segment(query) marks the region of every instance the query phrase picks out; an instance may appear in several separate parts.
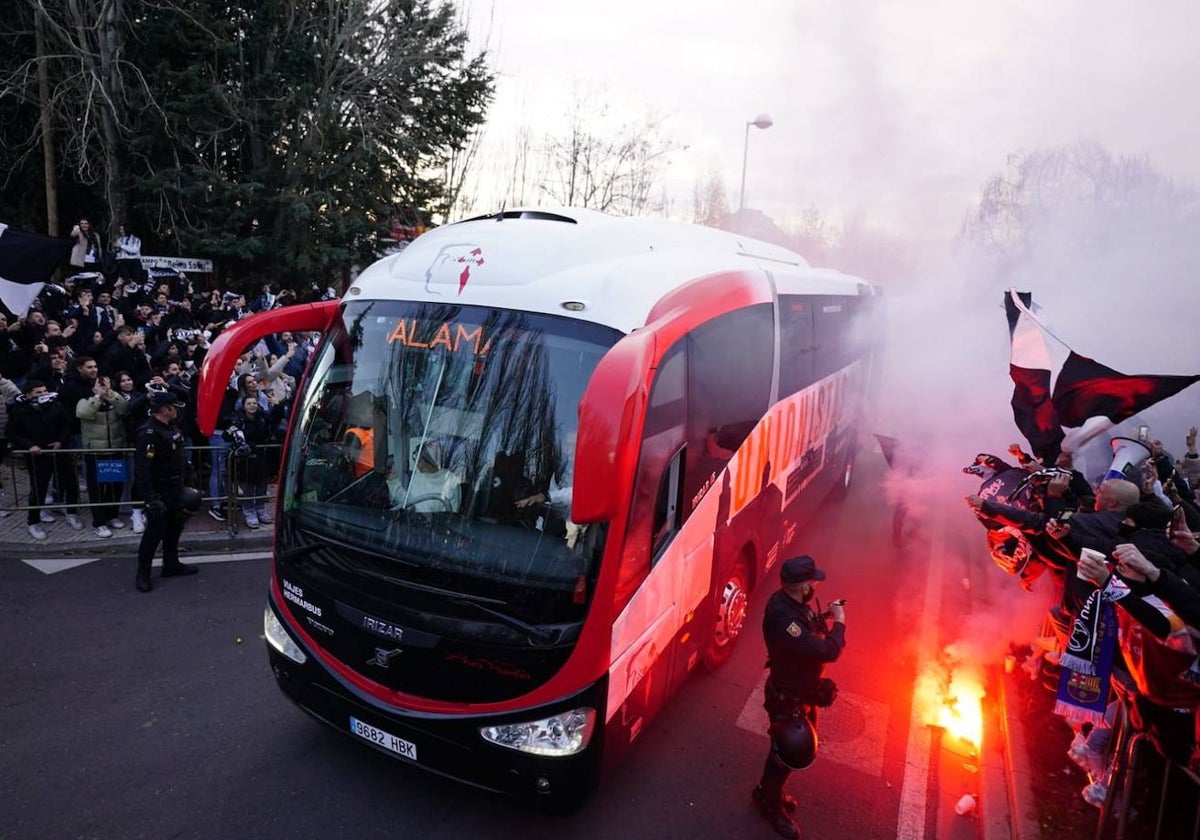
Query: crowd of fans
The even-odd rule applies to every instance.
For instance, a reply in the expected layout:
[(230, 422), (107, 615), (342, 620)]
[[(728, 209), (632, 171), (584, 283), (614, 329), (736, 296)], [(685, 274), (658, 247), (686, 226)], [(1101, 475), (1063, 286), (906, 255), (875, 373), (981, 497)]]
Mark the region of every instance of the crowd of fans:
[[(187, 404), (178, 421), (194, 446), (188, 457), (200, 484), (206, 471), (210, 516), (225, 522), (230, 456), (234, 457), (243, 517), (250, 529), (270, 520), (266, 488), (278, 462), (269, 445), (281, 439), (296, 384), (320, 334), (284, 332), (264, 338), (242, 355), (223, 404), (216, 435), (202, 436), (195, 424), (195, 377), (213, 340), (225, 326), (251, 314), (333, 294), (331, 290), (307, 289), (303, 295), (267, 284), (250, 303), (240, 291), (198, 287), (188, 273), (142, 268), (139, 244), (124, 230), (105, 260), (99, 238), (84, 219), (71, 234), (78, 240), (69, 275), (59, 284), (48, 284), (27, 313), (15, 314), (0, 307), (0, 462), (12, 451), (16, 465), (23, 465), (29, 476), (28, 531), (35, 541), (47, 539), (46, 525), (63, 519), (71, 529), (82, 530), (85, 510), (98, 537), (127, 526), (119, 511), (127, 509), (135, 533), (145, 529), (128, 468), (113, 470), (147, 417), (147, 394), (153, 390), (169, 389)], [(14, 474), (5, 468), (0, 483)]]
[(1049, 629), (1025, 664), (1032, 677), (1040, 673), (1057, 693), (1056, 711), (1076, 732), (1068, 755), (1090, 775), (1082, 795), (1099, 808), (1107, 800), (1116, 745), (1115, 726), (1145, 735), (1167, 762), (1200, 771), (1196, 710), (1200, 705), (1200, 464), (1196, 426), (1187, 431), (1184, 456), (1176, 459), (1158, 439), (1114, 448), (1118, 455), (1105, 478), (1092, 482), (1073, 469), (1071, 455), (1062, 454), (1049, 469), (1014, 445), (1009, 449), (1017, 463), (983, 454), (966, 470), (985, 478), (979, 493), (966, 498), (987, 529), (994, 560), (1029, 588), (1040, 575), (1049, 575), (1054, 596), (1046, 624)]

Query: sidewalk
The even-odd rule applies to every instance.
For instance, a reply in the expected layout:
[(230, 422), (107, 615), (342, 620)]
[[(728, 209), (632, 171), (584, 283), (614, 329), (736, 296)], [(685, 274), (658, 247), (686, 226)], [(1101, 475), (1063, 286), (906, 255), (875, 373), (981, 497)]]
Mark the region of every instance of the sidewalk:
[[(48, 558), (88, 557), (135, 553), (142, 535), (132, 533), (128, 517), (123, 517), (128, 527), (114, 531), (111, 538), (99, 538), (90, 525), (90, 516), (85, 512), (80, 514), (85, 527), (79, 531), (73, 530), (62, 516), (56, 514), (57, 522), (41, 524), (47, 534), (47, 540), (37, 542), (28, 535), (25, 511), (17, 511), (0, 520), (0, 557), (25, 559)], [(228, 523), (218, 523), (202, 511), (189, 520), (180, 542), (181, 552), (198, 554), (226, 551), (258, 551), (270, 549), (273, 538), (273, 526), (268, 524), (253, 531), (240, 524), (237, 535), (229, 535)]]
[[(18, 488), (11, 487), (12, 470), (4, 469), (4, 486), (0, 494), (0, 511), (7, 515), (0, 518), (0, 557), (27, 559), (134, 554), (142, 536), (133, 533), (129, 515), (120, 517), (127, 527), (113, 530), (113, 536), (108, 538), (98, 537), (93, 528), (90, 508), (80, 506), (78, 514), (84, 527), (78, 531), (71, 528), (64, 516), (54, 510), (55, 522), (41, 524), (48, 537), (40, 541), (32, 538), (27, 529), (27, 510), (11, 510), (11, 505), (27, 505), (28, 491), (23, 480), (25, 472), (17, 469)], [(273, 540), (273, 526), (266, 525), (254, 530), (247, 528), (238, 513), (237, 534), (230, 535), (229, 522), (218, 522), (210, 517), (206, 506), (188, 520), (180, 543), (181, 551), (188, 553), (212, 553), (222, 551), (248, 551), (269, 549)], [(86, 502), (86, 493), (81, 491), (81, 500)]]

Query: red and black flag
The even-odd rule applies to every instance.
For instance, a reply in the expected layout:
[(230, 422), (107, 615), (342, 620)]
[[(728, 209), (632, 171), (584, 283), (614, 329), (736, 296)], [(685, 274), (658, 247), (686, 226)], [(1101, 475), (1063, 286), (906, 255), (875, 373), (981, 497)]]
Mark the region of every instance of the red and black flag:
[(1015, 387), (1012, 402), (1015, 423), (1043, 464), (1052, 465), (1061, 447), (1073, 451), (1092, 437), (1200, 381), (1200, 375), (1127, 375), (1070, 351), (1051, 388), (1051, 362), (1044, 336), (1045, 329), (1036, 316), (1030, 294), (1011, 290), (1004, 296), (1012, 346), (1010, 372)]
[(1052, 400), (1061, 424), (1066, 427), (1081, 427), (1093, 418), (1105, 418), (1114, 425), (1200, 381), (1200, 375), (1126, 375), (1071, 351), (1056, 380)]
[(1014, 390), (1011, 402), (1015, 423), (1030, 445), (1033, 452), (1044, 464), (1053, 464), (1059, 452), (1064, 436), (1061, 423), (1051, 396), (1051, 368), (1050, 355), (1041, 329), (1031, 314), (1031, 294), (1011, 291), (1005, 294), (1005, 305), (1011, 341), (1010, 375), (1014, 383)]
[(0, 222), (0, 301), (15, 315), (24, 316), (43, 287), (68, 254), (72, 246), (71, 239), (52, 237), (15, 230)]

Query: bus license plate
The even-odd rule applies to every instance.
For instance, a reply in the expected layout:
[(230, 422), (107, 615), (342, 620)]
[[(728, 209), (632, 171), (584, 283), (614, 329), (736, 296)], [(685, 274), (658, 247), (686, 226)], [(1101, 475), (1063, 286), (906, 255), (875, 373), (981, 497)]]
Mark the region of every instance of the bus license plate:
[(349, 720), (351, 732), (357, 736), (413, 761), (417, 761), (417, 752), (415, 744), (384, 731), (351, 716)]

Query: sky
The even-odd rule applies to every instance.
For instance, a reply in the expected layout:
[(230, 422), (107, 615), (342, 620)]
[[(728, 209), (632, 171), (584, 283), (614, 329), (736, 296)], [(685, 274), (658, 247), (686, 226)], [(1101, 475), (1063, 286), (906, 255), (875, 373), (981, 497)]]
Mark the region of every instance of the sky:
[[(1200, 30), (1200, 5), (1182, 0), (1137, 4), (1107, 0), (1010, 1), (985, 3), (932, 0), (816, 2), (812, 0), (688, 0), (616, 0), (595, 4), (542, 0), (470, 0), (465, 8), (475, 44), (488, 46), (499, 81), (480, 160), (482, 178), (504, 160), (518, 128), (526, 125), (535, 139), (560, 129), (580, 91), (634, 121), (649, 114), (662, 119), (665, 135), (684, 148), (674, 154), (663, 180), (674, 216), (690, 216), (694, 185), (716, 172), (724, 179), (730, 205), (736, 209), (744, 149), (748, 150), (745, 204), (787, 223), (811, 205), (836, 222), (856, 219), (911, 242), (929, 243), (953, 237), (986, 178), (1003, 170), (1008, 154), (1093, 139), (1116, 154), (1147, 154), (1157, 169), (1190, 184), (1200, 181), (1200, 157), (1194, 152), (1200, 113), (1193, 90), (1200, 73), (1194, 34)], [(764, 131), (745, 126), (762, 112), (775, 123)]]
[[(1200, 240), (1178, 216), (1155, 218), (1152, 209), (1128, 237), (1085, 234), (1110, 229), (1111, 219), (1069, 212), (1055, 219), (1021, 263), (1001, 274), (949, 248), (989, 177), (1004, 173), (1009, 155), (1093, 142), (1117, 156), (1146, 156), (1155, 170), (1193, 188), (1200, 185), (1200, 101), (1194, 93), (1200, 74), (1200, 5), (1193, 0), (1161, 0), (1138, 4), (1108, 0), (878, 0), (688, 0), (609, 0), (601, 4), (550, 0), (470, 0), (471, 28), (477, 43), (488, 43), (498, 76), (496, 96), (479, 162), (483, 172), (502, 170), (518, 130), (527, 129), (534, 140), (562, 130), (580, 92), (634, 121), (647, 115), (662, 118), (664, 134), (679, 146), (664, 177), (669, 215), (690, 221), (694, 188), (715, 173), (722, 178), (734, 210), (746, 152), (745, 204), (790, 227), (812, 206), (835, 225), (862, 224), (920, 253), (918, 281), (894, 294), (885, 277), (870, 277), (889, 291), (882, 392), (865, 431), (898, 437), (912, 466), (888, 473), (888, 496), (904, 498), (915, 521), (943, 510), (951, 553), (1000, 575), (999, 593), (1021, 593), (1018, 585), (986, 561), (983, 532), (963, 501), (980, 483), (961, 471), (980, 451), (1006, 456), (1009, 443), (1024, 443), (1011, 419), (1008, 338), (1001, 295), (1010, 283), (1032, 292), (1055, 336), (1046, 339), (1057, 361), (1069, 347), (1125, 373), (1199, 373), (1195, 279), (1200, 272)], [(998, 659), (1010, 637), (1032, 634), (1046, 605), (1044, 585), (1030, 598), (998, 597), (994, 607), (981, 600), (954, 647), (976, 651), (968, 659)], [(1179, 458), (1188, 426), (1200, 422), (1200, 384), (1113, 429), (1132, 436), (1142, 422)], [(1076, 463), (1092, 479), (1104, 474), (1112, 458), (1106, 435), (1085, 447)], [(504, 195), (481, 188), (479, 212), (498, 206)], [(746, 128), (762, 112), (774, 121), (769, 129)]]

